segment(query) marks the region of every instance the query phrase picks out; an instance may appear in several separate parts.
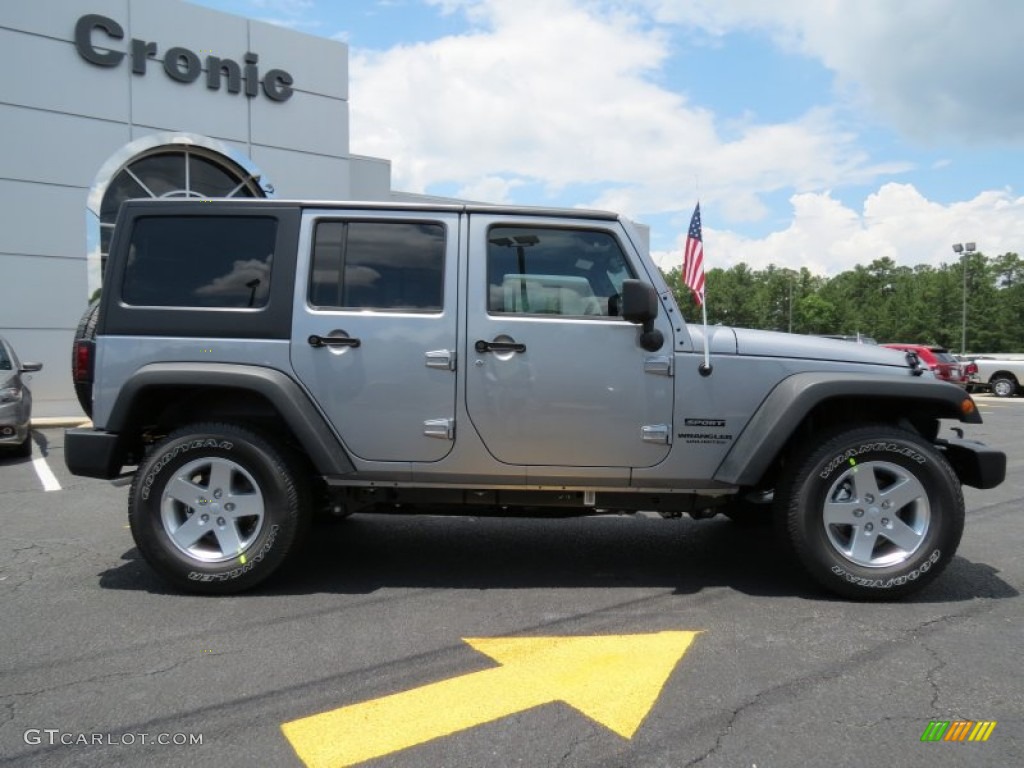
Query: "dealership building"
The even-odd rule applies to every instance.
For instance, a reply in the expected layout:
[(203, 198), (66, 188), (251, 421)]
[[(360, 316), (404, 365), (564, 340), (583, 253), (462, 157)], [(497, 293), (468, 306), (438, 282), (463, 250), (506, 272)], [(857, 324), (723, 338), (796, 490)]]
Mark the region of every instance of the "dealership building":
[(80, 414), (70, 377), (70, 351), (76, 324), (101, 284), (101, 272), (120, 202), (139, 197), (268, 197), (382, 200), (404, 197), (390, 190), (390, 162), (349, 153), (348, 47), (338, 42), (172, 0), (49, 0), (0, 3), (0, 119), (4, 140), (0, 155), (0, 200), (4, 224), (0, 242), (0, 328), (23, 360), (42, 361), (45, 369), (30, 380), (36, 417)]

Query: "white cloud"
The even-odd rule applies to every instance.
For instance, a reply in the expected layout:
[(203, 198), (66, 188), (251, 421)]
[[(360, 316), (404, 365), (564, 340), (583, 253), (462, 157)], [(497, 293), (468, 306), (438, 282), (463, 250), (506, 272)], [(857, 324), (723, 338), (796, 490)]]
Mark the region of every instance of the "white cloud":
[(313, 0), (249, 0), (249, 4), (254, 8), (253, 16), (256, 20), (273, 25), (299, 31), (313, 32), (321, 25), (317, 22), (309, 19), (308, 15), (314, 6)]
[(267, 24), (297, 31), (302, 31), (309, 32), (314, 30), (320, 25), (316, 22), (311, 22), (299, 18), (287, 17), (257, 17), (256, 20)]
[(501, 203), (510, 202), (510, 194), (514, 188), (522, 185), (522, 181), (512, 180), (495, 176), (482, 178), (459, 189), (455, 197), (467, 200), (495, 203)]
[(780, 46), (818, 59), (836, 74), (840, 89), (914, 138), (928, 140), (950, 136), (968, 143), (994, 139), (1018, 146), (1024, 141), (1024, 79), (1018, 77), (1021, 31), (1024, 27), (1024, 4), (1016, 0), (904, 0), (850, 0), (846, 2), (808, 2), (804, 0), (692, 0), (683, 4), (675, 0), (636, 0), (653, 11), (661, 22), (697, 27), (714, 36), (737, 30), (756, 30), (771, 35)]
[[(854, 135), (839, 129), (828, 109), (817, 109), (790, 123), (719, 126), (713, 114), (659, 84), (659, 75), (670, 50), (664, 31), (622, 5), (566, 0), (489, 0), (470, 4), (474, 29), (470, 33), (378, 52), (353, 51), (351, 100), (353, 151), (393, 159), (394, 187), (418, 193), (437, 183), (479, 188), (481, 178), (505, 179), (505, 191), (518, 186), (541, 187), (553, 196), (570, 187), (600, 184), (602, 192), (577, 202), (639, 215), (678, 209), (681, 191), (700, 187), (702, 199), (720, 202), (732, 221), (748, 221), (765, 215), (758, 194), (787, 189), (809, 190), (869, 179), (906, 168), (902, 164), (875, 165), (856, 146)], [(450, 12), (468, 5), (460, 0), (436, 0)]]
[[(842, 82), (855, 83), (871, 106), (878, 109), (909, 134), (928, 140), (947, 134), (972, 144), (980, 139), (996, 139), (1019, 145), (1024, 137), (1024, 81), (1017, 76), (1020, 60), (1020, 34), (1024, 27), (1024, 4), (1013, 0), (977, 0), (967, 3), (956, 0), (905, 0), (897, 4), (876, 0), (868, 2), (830, 4), (843, 12), (810, 21), (806, 28), (804, 46), (838, 73)], [(807, 4), (805, 8), (824, 8), (825, 4)]]
[[(952, 243), (974, 241), (987, 256), (997, 256), (1009, 251), (1018, 252), (1024, 237), (1024, 197), (1015, 197), (1008, 191), (986, 191), (967, 201), (944, 205), (925, 199), (912, 185), (888, 183), (866, 199), (862, 212), (846, 207), (826, 192), (795, 194), (791, 199), (793, 218), (789, 227), (761, 238), (746, 238), (731, 232), (704, 229), (706, 267), (728, 268), (742, 262), (757, 270), (772, 265), (794, 268), (806, 267), (814, 274), (831, 275), (887, 256), (899, 265), (938, 264), (955, 261)], [(672, 251), (655, 253), (656, 260), (665, 265), (678, 264), (686, 233), (680, 234)]]
[[(804, 0), (523, 0), (426, 0), (446, 13), (462, 13), (470, 25), (464, 34), (378, 51), (351, 51), (351, 115), (353, 152), (392, 159), (394, 188), (417, 193), (441, 187), (466, 198), (498, 202), (573, 203), (618, 211), (642, 221), (674, 217), (671, 232), (683, 232), (697, 193), (723, 228), (704, 230), (710, 264), (807, 267), (817, 274), (832, 274), (885, 255), (906, 266), (952, 260), (951, 243), (974, 239), (988, 255), (1020, 250), (1024, 232), (1024, 201), (1009, 190), (982, 192), (963, 202), (939, 203), (926, 199), (911, 185), (885, 182), (908, 177), (912, 163), (869, 156), (862, 137), (842, 121), (852, 104), (914, 136), (1020, 140), (1024, 135), (1024, 79), (1014, 76), (1018, 42), (1010, 38), (1024, 26), (1024, 2), (923, 0), (808, 3)], [(735, 30), (770, 36), (779, 47), (818, 59), (836, 74), (838, 103), (825, 103), (786, 123), (759, 122), (755, 116), (727, 124), (683, 91), (668, 88), (665, 68), (682, 31), (697, 29), (706, 43)], [(767, 194), (791, 193), (792, 222), (767, 236), (753, 239), (727, 230), (768, 216)], [(827, 192), (854, 186), (877, 189), (858, 210)], [(926, 161), (934, 172), (952, 163), (944, 157)]]

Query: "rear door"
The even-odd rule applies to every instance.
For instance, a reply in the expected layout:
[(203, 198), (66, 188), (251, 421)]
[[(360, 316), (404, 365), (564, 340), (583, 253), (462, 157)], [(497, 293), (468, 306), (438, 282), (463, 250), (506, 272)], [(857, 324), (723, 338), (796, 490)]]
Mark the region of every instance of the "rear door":
[(373, 461), (433, 462), (449, 454), (454, 438), (459, 213), (453, 212), (417, 211), (386, 212), (355, 210), (308, 212), (303, 219), (290, 356), (294, 370), (335, 427), (347, 448), (357, 457)]
[(661, 351), (647, 352), (638, 345), (639, 328), (618, 316), (622, 280), (640, 275), (644, 269), (623, 238), (615, 219), (574, 219), (503, 216), (474, 213), (469, 228), (466, 355), (467, 407), (471, 422), (492, 456), (507, 464), (585, 467), (651, 467), (669, 453), (673, 407), (672, 328), (663, 312), (656, 323), (666, 339)]

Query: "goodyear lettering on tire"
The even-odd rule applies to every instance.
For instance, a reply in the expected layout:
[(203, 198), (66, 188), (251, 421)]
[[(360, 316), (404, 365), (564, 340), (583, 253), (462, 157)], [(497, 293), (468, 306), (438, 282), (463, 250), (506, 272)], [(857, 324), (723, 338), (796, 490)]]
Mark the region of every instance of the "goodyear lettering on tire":
[(230, 451), (235, 446), (229, 441), (221, 441), (211, 438), (188, 441), (177, 446), (171, 451), (167, 452), (156, 462), (143, 480), (139, 493), (142, 500), (148, 500), (151, 492), (152, 486), (157, 476), (168, 463), (178, 456), (187, 451), (203, 448), (212, 448)]
[(820, 479), (828, 479), (838, 467), (849, 463), (851, 459), (870, 453), (893, 453), (906, 457), (919, 464), (924, 464), (927, 460), (925, 456), (912, 448), (891, 442), (873, 442), (863, 444), (858, 447), (849, 449), (831, 459), (819, 473)]
[(278, 531), (279, 526), (275, 524), (269, 529), (266, 542), (257, 554), (242, 565), (227, 572), (210, 574), (194, 571), (189, 572), (188, 577), (189, 581), (210, 582), (223, 582), (235, 579), (250, 571), (265, 558), (272, 548)]
[(855, 585), (868, 588), (885, 589), (903, 585), (915, 581), (930, 570), (941, 557), (941, 551), (936, 549), (919, 567), (905, 574), (884, 580), (880, 579), (870, 579), (855, 575), (836, 565), (832, 566), (831, 570), (836, 575)]

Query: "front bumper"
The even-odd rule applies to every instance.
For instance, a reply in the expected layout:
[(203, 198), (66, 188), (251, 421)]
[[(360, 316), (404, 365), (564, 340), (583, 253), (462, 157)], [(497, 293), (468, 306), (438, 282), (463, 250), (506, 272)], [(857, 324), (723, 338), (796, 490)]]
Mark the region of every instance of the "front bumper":
[(20, 445), (25, 441), (30, 431), (30, 408), (22, 401), (0, 404), (0, 445)]
[(28, 425), (4, 424), (0, 422), (0, 446), (15, 445), (22, 445), (30, 432)]
[(1006, 453), (988, 447), (980, 442), (959, 438), (951, 438), (937, 441), (936, 445), (943, 453), (954, 469), (961, 483), (968, 486), (983, 489), (996, 487), (1005, 480), (1006, 468)]

